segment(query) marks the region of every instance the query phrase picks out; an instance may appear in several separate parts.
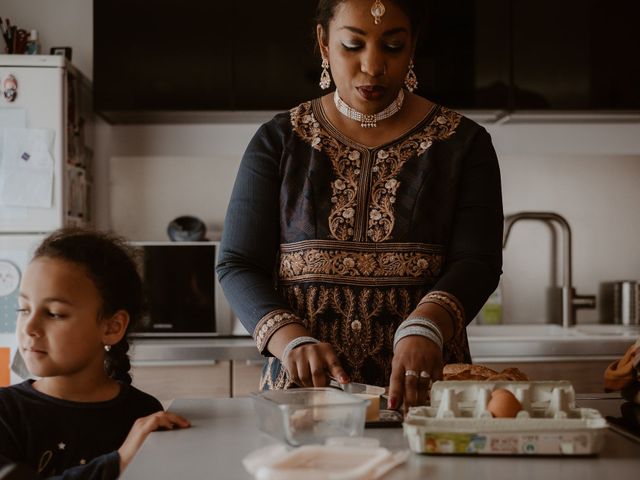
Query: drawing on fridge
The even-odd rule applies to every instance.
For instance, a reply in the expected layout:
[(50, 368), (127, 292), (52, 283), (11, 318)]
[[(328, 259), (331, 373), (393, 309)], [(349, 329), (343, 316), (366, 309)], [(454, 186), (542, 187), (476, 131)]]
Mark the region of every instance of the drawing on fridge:
[(50, 55), (0, 55), (0, 385), (19, 382), (21, 378), (15, 371), (9, 372), (10, 362), (15, 361), (16, 346), (15, 335), (17, 300), (21, 276), (34, 250), (47, 233), (67, 225), (80, 226), (91, 225), (91, 165), (93, 154), (93, 114), (90, 82), (62, 56)]

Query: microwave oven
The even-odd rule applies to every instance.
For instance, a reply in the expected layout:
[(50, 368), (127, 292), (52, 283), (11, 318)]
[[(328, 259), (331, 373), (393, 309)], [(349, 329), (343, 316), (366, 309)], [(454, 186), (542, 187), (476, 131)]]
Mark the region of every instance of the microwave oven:
[(140, 251), (140, 267), (146, 304), (145, 313), (139, 323), (132, 331), (132, 337), (209, 337), (228, 336), (232, 334), (233, 316), (230, 307), (223, 294), (215, 272), (219, 242), (133, 242)]

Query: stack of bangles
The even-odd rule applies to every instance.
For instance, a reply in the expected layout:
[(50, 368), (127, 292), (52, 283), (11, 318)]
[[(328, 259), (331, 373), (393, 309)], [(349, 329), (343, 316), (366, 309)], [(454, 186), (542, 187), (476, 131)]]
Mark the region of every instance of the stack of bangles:
[(282, 358), (282, 362), (286, 361), (287, 357), (292, 350), (297, 347), (304, 344), (311, 344), (311, 343), (315, 344), (320, 343), (319, 340), (309, 336), (301, 336), (295, 338), (288, 343), (285, 347), (283, 351)]
[(411, 317), (402, 322), (397, 329), (394, 336), (393, 348), (394, 354), (398, 342), (405, 337), (415, 335), (424, 337), (430, 340), (438, 346), (441, 351), (443, 350), (444, 340), (443, 334), (438, 326), (433, 320), (423, 317)]

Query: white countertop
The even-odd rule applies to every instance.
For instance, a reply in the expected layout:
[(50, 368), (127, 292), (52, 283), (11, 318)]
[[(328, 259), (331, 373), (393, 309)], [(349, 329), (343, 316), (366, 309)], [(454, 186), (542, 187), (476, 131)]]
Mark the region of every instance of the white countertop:
[[(273, 443), (273, 439), (258, 430), (253, 406), (249, 398), (230, 399), (183, 399), (174, 401), (170, 409), (191, 419), (192, 427), (188, 429), (152, 433), (121, 478), (130, 480), (165, 479), (197, 479), (247, 480), (252, 478), (244, 469), (241, 463), (242, 458), (257, 448)], [(596, 457), (509, 457), (487, 456), (431, 456), (412, 454), (407, 462), (385, 476), (389, 480), (438, 479), (507, 480), (532, 479), (602, 480), (614, 474), (615, 478), (626, 479), (636, 478), (640, 467), (640, 445), (612, 431), (606, 430), (603, 451)], [(382, 446), (394, 450), (409, 449), (401, 429), (367, 429), (364, 436), (378, 438)], [(579, 405), (597, 408), (601, 404), (603, 414), (620, 404), (620, 400), (586, 400)]]

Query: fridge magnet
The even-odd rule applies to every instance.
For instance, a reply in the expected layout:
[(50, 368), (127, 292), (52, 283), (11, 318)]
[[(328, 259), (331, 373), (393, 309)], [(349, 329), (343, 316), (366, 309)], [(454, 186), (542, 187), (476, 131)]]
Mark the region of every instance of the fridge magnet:
[(50, 54), (53, 55), (58, 55), (65, 56), (67, 60), (71, 61), (72, 59), (72, 48), (70, 47), (51, 47), (50, 50)]
[(0, 259), (0, 297), (7, 296), (18, 289), (20, 281), (20, 273), (17, 267), (12, 263), (7, 260)]
[(17, 94), (17, 81), (13, 75), (9, 74), (3, 81), (3, 95), (6, 101), (11, 102), (15, 101)]

